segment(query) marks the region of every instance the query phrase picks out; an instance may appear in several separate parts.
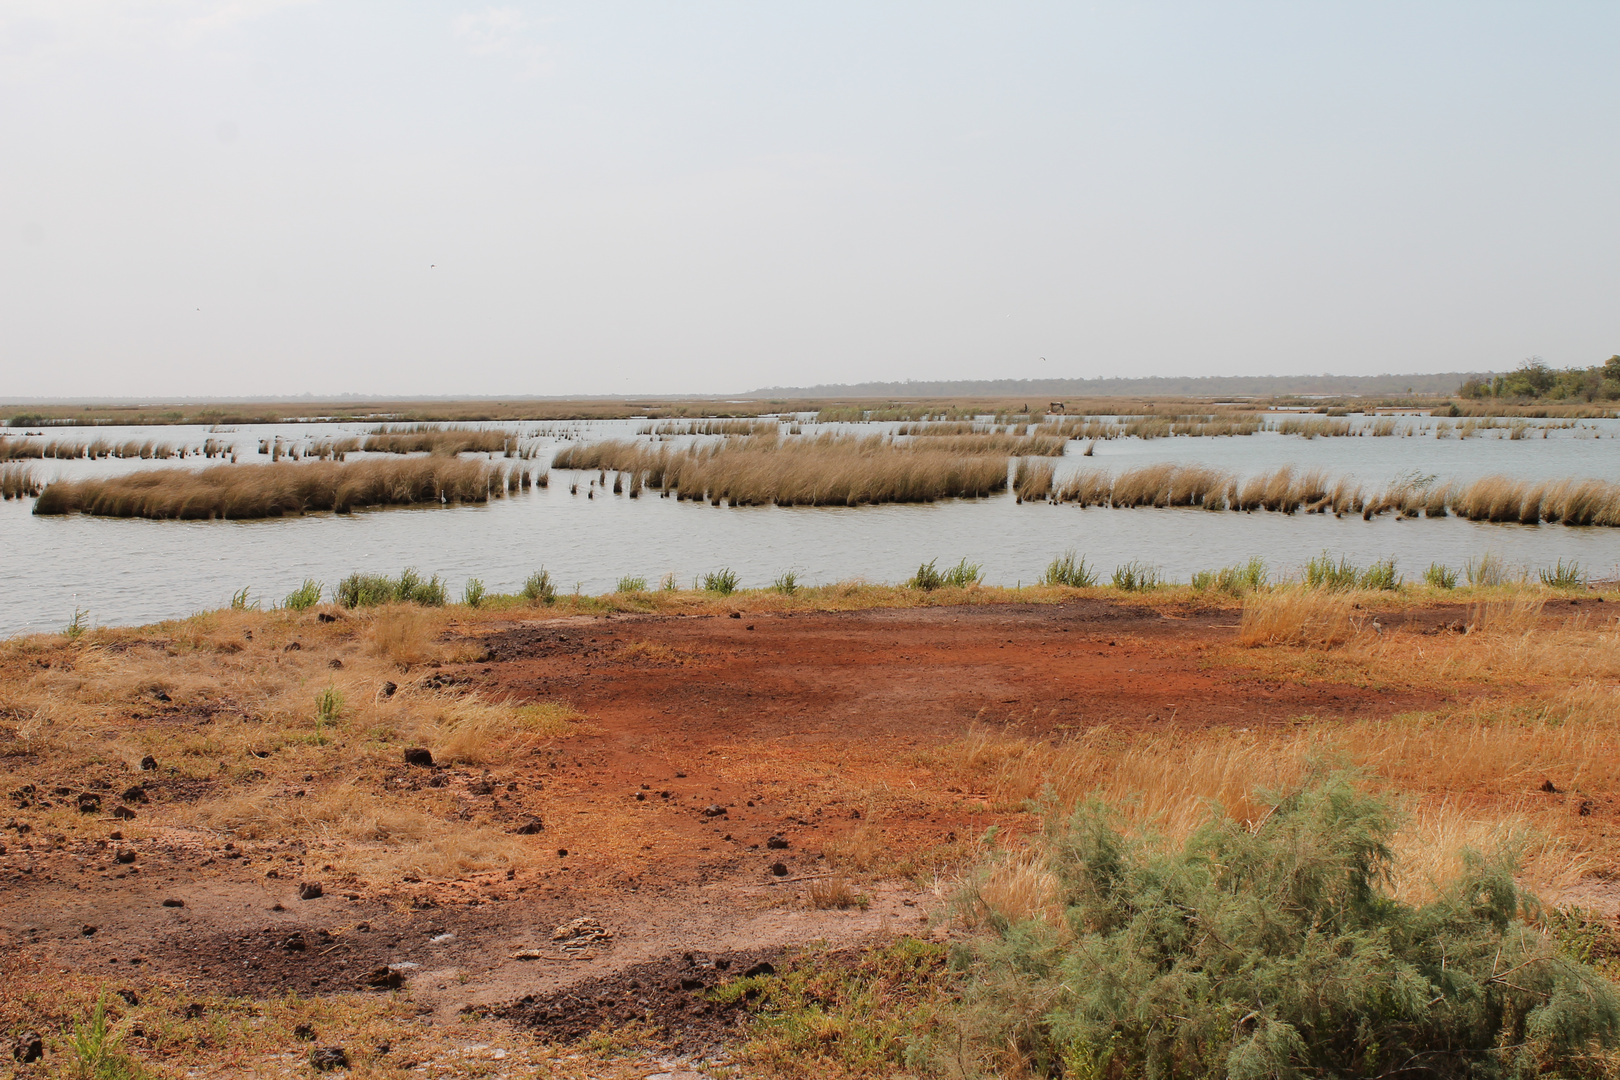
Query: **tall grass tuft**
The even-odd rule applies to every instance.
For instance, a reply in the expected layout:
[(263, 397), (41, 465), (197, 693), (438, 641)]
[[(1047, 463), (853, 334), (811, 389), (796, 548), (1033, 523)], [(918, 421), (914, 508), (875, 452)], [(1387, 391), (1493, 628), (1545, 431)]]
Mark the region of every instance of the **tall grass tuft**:
[(1392, 591), (1399, 590), (1403, 579), (1396, 573), (1395, 560), (1392, 558), (1374, 562), (1366, 571), (1361, 574), (1358, 583), (1360, 588), (1370, 590)]
[(481, 579), (475, 577), (469, 579), (464, 585), (462, 599), (464, 605), (474, 608), (478, 608), (486, 597), (486, 587)]
[(1465, 565), (1465, 574), (1468, 584), (1475, 586), (1492, 587), (1504, 584), (1507, 580), (1507, 570), (1500, 557), (1488, 552), (1477, 559), (1469, 559)]
[(1019, 502), (1044, 500), (1051, 494), (1053, 486), (1054, 466), (1050, 461), (1034, 461), (1020, 458), (1015, 469), (1013, 485), (1016, 497)]
[(1245, 564), (1229, 566), (1216, 571), (1200, 571), (1193, 574), (1192, 585), (1197, 591), (1218, 592), (1238, 596), (1257, 591), (1266, 587), (1269, 581), (1269, 571), (1265, 562), (1258, 558), (1252, 558)]
[(980, 584), (983, 578), (982, 564), (972, 564), (964, 557), (959, 563), (945, 571), (942, 576), (944, 585), (957, 588), (967, 588), (974, 587)]
[(345, 512), (370, 506), (484, 502), (505, 492), (501, 469), (487, 462), (430, 457), (402, 460), (289, 463), (266, 465), (218, 465), (195, 472), (179, 469), (157, 469), (108, 478), (53, 482), (42, 491), (33, 512), (42, 515), (82, 512), (105, 516), (168, 519), (253, 519), (321, 511)]
[(1053, 559), (1040, 580), (1042, 584), (1050, 586), (1063, 586), (1077, 588), (1088, 588), (1097, 585), (1097, 576), (1095, 570), (1088, 566), (1083, 558), (1078, 558), (1075, 551), (1071, 549), (1061, 556)]
[(42, 489), (42, 485), (33, 470), (27, 465), (8, 464), (0, 466), (0, 498), (8, 499), (38, 496)]
[(723, 595), (729, 595), (736, 591), (739, 581), (738, 575), (728, 567), (704, 574), (701, 580), (701, 587), (703, 591)]
[(908, 587), (928, 591), (932, 591), (942, 587), (945, 583), (944, 575), (937, 569), (937, 558), (920, 565), (915, 575), (906, 583)]
[(364, 451), (400, 454), (425, 452), (449, 457), (463, 452), (504, 453), (513, 448), (516, 438), (500, 430), (487, 430), (419, 424), (413, 427), (395, 428), (379, 427), (367, 437), (361, 447)]
[(1342, 557), (1337, 563), (1324, 551), (1321, 555), (1308, 561), (1305, 568), (1304, 581), (1307, 586), (1314, 589), (1342, 590), (1353, 589), (1358, 585), (1361, 577), (1361, 570), (1349, 562), (1348, 557)]
[(1144, 591), (1156, 588), (1165, 583), (1160, 568), (1133, 560), (1116, 568), (1113, 574), (1111, 583), (1114, 587), (1123, 591)]
[(1578, 590), (1585, 589), (1587, 582), (1587, 576), (1578, 563), (1572, 560), (1566, 563), (1561, 557), (1555, 566), (1539, 570), (1538, 575), (1541, 582), (1548, 587), (1561, 590)]
[(425, 606), (444, 606), (447, 598), (446, 589), (438, 574), (424, 580), (414, 568), (407, 568), (396, 578), (391, 579), (385, 575), (351, 574), (340, 582), (336, 591), (336, 599), (342, 606), (350, 608), (368, 607), (394, 603), (407, 603)]
[(974, 452), (973, 447), (933, 448), (926, 439), (900, 443), (889, 437), (829, 434), (800, 438), (781, 438), (773, 432), (676, 450), (625, 441), (570, 445), (557, 453), (552, 467), (585, 470), (614, 470), (641, 475), (646, 486), (681, 499), (706, 500), (715, 505), (853, 505), (894, 502), (923, 502), (952, 497), (982, 497), (1007, 488), (1008, 457), (1005, 452)]
[(556, 587), (548, 571), (542, 569), (528, 575), (520, 592), (522, 597), (532, 603), (552, 604), (556, 597)]
[(628, 594), (640, 593), (648, 591), (648, 579), (642, 576), (621, 576), (615, 586), (615, 593)]
[(1424, 571), (1423, 577), (1425, 582), (1432, 587), (1447, 590), (1454, 589), (1458, 582), (1459, 576), (1457, 571), (1438, 562), (1431, 562), (1430, 566)]
[(798, 580), (795, 572), (790, 570), (778, 576), (772, 583), (772, 590), (784, 595), (792, 595), (796, 593), (798, 588)]
[(1253, 593), (1245, 601), (1240, 622), (1239, 640), (1244, 646), (1294, 645), (1316, 648), (1329, 648), (1349, 640), (1353, 629), (1351, 619), (1352, 604), (1349, 597), (1315, 588), (1292, 588)]
[(306, 578), (300, 586), (284, 598), (283, 607), (296, 611), (304, 611), (319, 604), (324, 586), (312, 579)]
[(250, 591), (247, 586), (232, 594), (229, 606), (231, 610), (244, 611), (258, 606), (258, 602), (250, 602)]

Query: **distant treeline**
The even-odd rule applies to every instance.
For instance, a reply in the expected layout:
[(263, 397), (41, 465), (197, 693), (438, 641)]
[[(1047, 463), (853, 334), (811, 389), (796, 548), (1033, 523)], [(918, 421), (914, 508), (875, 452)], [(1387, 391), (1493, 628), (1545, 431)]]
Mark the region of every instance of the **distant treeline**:
[(1502, 375), (1472, 377), (1461, 385), (1459, 395), (1467, 398), (1551, 399), (1556, 400), (1610, 401), (1620, 399), (1620, 355), (1613, 355), (1604, 364), (1583, 368), (1553, 369), (1537, 357), (1529, 358), (1518, 370)]
[(1353, 396), (1368, 397), (1410, 395), (1439, 396), (1454, 394), (1463, 382), (1491, 378), (1490, 373), (1451, 372), (1434, 374), (1242, 376), (1042, 379), (954, 380), (826, 384), (809, 387), (776, 387), (753, 391), (751, 396), (789, 396), (807, 398), (870, 397), (954, 397), (979, 396), (1048, 398), (1138, 396), (1216, 397), (1237, 396)]

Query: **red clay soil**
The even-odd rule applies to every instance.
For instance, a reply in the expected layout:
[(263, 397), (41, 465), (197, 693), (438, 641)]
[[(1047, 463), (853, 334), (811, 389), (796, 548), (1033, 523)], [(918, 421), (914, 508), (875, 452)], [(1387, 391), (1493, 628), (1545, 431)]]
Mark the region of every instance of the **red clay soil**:
[[(1205, 663), (1208, 652), (1235, 639), (1237, 615), (1229, 610), (1161, 611), (1129, 604), (1077, 600), (1059, 605), (974, 606), (731, 616), (614, 616), (514, 623), (486, 632), (487, 660), (433, 673), (439, 685), (499, 699), (566, 700), (588, 716), (597, 729), (491, 770), (400, 771), (388, 784), (434, 781), (474, 806), (521, 823), (543, 787), (547, 810), (544, 857), (517, 870), (437, 883), (406, 880), (328, 889), (318, 900), (296, 899), (298, 881), (322, 878), (321, 856), (271, 842), (224, 847), (220, 838), (197, 834), (145, 840), (132, 867), (112, 862), (118, 841), (80, 851), (17, 843), (0, 862), (0, 919), (17, 959), (78, 970), (185, 981), (197, 993), (327, 992), (354, 988), (379, 966), (393, 964), (432, 1008), (491, 1010), (569, 986), (691, 953), (767, 955), (768, 950), (819, 939), (845, 943), (921, 923), (938, 895), (915, 884), (864, 885), (874, 900), (867, 910), (823, 911), (809, 906), (805, 891), (824, 874), (826, 849), (878, 820), (835, 781), (839, 760), (896, 761), (895, 792), (885, 805), (877, 843), (896, 852), (948, 851), (1002, 818), (967, 798), (955, 809), (905, 800), (905, 786), (927, 778), (905, 758), (959, 737), (973, 725), (1017, 724), (1024, 733), (1107, 724), (1121, 732), (1183, 727), (1286, 725), (1307, 717), (1374, 717), (1438, 705), (1439, 699), (1332, 683), (1271, 682)], [(583, 952), (564, 954), (550, 943), (551, 927), (580, 916), (597, 917), (613, 938)], [(1457, 618), (1456, 611), (1415, 613), (1431, 631)], [(527, 962), (513, 954), (535, 946), (545, 955)], [(580, 1028), (559, 1013), (557, 1035)]]

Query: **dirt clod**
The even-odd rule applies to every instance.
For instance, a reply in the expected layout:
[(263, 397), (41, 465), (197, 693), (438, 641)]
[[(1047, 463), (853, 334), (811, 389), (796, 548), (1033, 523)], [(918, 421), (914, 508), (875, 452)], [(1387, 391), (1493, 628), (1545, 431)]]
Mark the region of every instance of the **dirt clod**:
[(412, 747), (404, 750), (403, 758), (406, 765), (421, 767), (432, 767), (434, 763), (431, 751), (422, 747)]
[(301, 900), (312, 900), (320, 897), (324, 895), (323, 888), (321, 884), (317, 882), (306, 882), (300, 884), (298, 891), (298, 898)]
[(12, 1056), (18, 1063), (27, 1064), (40, 1060), (44, 1052), (42, 1036), (37, 1032), (30, 1029), (21, 1033), (14, 1042), (12, 1050)]
[(121, 820), (132, 820), (137, 816), (134, 810), (125, 805), (119, 805), (113, 809), (112, 816)]
[(328, 1071), (338, 1069), (346, 1069), (350, 1067), (350, 1062), (344, 1047), (326, 1047), (313, 1050), (310, 1055), (311, 1066), (318, 1071)]
[(141, 759), (139, 766), (142, 771), (154, 771), (158, 768), (158, 764), (154, 756), (148, 755)]
[(513, 829), (514, 833), (520, 835), (534, 835), (544, 831), (543, 821), (538, 817), (530, 816), (522, 823)]
[(404, 973), (390, 966), (381, 966), (371, 971), (363, 980), (363, 985), (369, 989), (378, 990), (398, 989), (404, 984)]
[(783, 862), (775, 862), (770, 866), (770, 871), (774, 876), (783, 877), (788, 875), (788, 868)]
[(785, 850), (791, 847), (789, 843), (784, 837), (774, 835), (766, 840), (766, 848), (774, 850)]
[(183, 908), (187, 905), (184, 900), (179, 898), (170, 897), (166, 898), (161, 901), (161, 906), (167, 908)]

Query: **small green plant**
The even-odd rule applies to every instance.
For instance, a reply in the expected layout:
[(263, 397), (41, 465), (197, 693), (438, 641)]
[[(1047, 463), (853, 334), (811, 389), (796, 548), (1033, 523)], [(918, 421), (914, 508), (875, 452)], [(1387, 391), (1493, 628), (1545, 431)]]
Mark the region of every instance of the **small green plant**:
[(1164, 583), (1160, 568), (1141, 563), (1134, 560), (1116, 568), (1111, 579), (1114, 588), (1129, 592), (1150, 590), (1158, 587)]
[(1551, 588), (1562, 590), (1574, 590), (1585, 589), (1587, 582), (1587, 576), (1581, 569), (1578, 563), (1573, 560), (1567, 563), (1561, 557), (1554, 567), (1538, 570), (1539, 578), (1543, 584)]
[(665, 574), (660, 582), (660, 590), (667, 592), (674, 592), (678, 591), (678, 583), (675, 573), (671, 572)]
[(1213, 591), (1236, 595), (1242, 595), (1258, 591), (1266, 587), (1269, 581), (1269, 571), (1265, 562), (1258, 558), (1252, 558), (1245, 564), (1229, 566), (1216, 571), (1197, 571), (1192, 578), (1192, 587), (1199, 591)]
[(618, 579), (615, 588), (616, 593), (639, 593), (647, 591), (648, 583), (646, 577), (636, 576), (623, 576)]
[(970, 564), (965, 557), (960, 562), (943, 573), (942, 578), (945, 585), (958, 588), (967, 588), (976, 586), (981, 582), (983, 577), (981, 564)]
[(926, 591), (932, 591), (942, 587), (945, 583), (944, 575), (937, 569), (937, 559), (920, 565), (918, 571), (907, 583), (908, 587), (915, 588)]
[(249, 588), (245, 587), (232, 594), (229, 606), (231, 610), (247, 610), (251, 607), (257, 607), (257, 602), (250, 602), (249, 596), (250, 592)]
[(1095, 570), (1087, 566), (1083, 557), (1078, 557), (1075, 551), (1071, 549), (1061, 557), (1053, 559), (1040, 580), (1042, 585), (1081, 588), (1093, 587), (1097, 582), (1097, 576)]
[(1455, 588), (1459, 579), (1458, 571), (1437, 562), (1432, 562), (1423, 575), (1424, 581), (1429, 585), (1436, 588), (1448, 590)]
[(334, 723), (341, 718), (345, 703), (343, 695), (335, 686), (330, 685), (318, 693), (315, 700), (316, 717), (318, 724), (327, 724)]
[(475, 608), (479, 607), (486, 597), (486, 587), (480, 578), (469, 578), (464, 586), (462, 600), (465, 605)]
[(520, 595), (531, 603), (552, 604), (556, 597), (556, 587), (548, 571), (542, 569), (529, 575), (524, 583)]
[(146, 1075), (140, 1064), (123, 1049), (123, 1041), (126, 1033), (121, 1026), (109, 1023), (106, 1010), (106, 998), (99, 998), (89, 1017), (82, 1021), (75, 1019), (67, 1039), (67, 1050), (72, 1059), (70, 1076), (75, 1080), (138, 1080)]
[(1395, 570), (1395, 560), (1393, 558), (1375, 562), (1359, 576), (1358, 584), (1362, 589), (1373, 590), (1393, 591), (1400, 588), (1402, 580)]
[(1323, 552), (1321, 556), (1311, 559), (1305, 566), (1305, 584), (1312, 588), (1335, 590), (1347, 590), (1357, 588), (1363, 573), (1344, 556), (1336, 564), (1327, 552)]
[(288, 594), (282, 603), (285, 608), (296, 611), (303, 611), (315, 606), (320, 603), (324, 586), (312, 579), (306, 578), (299, 588)]
[(89, 610), (76, 607), (72, 617), (64, 629), (64, 635), (71, 640), (76, 639), (83, 635), (89, 627)]
[(1468, 584), (1475, 586), (1497, 586), (1505, 583), (1507, 576), (1505, 565), (1499, 557), (1491, 553), (1487, 553), (1478, 559), (1469, 559), (1465, 566), (1465, 574)]
[(784, 595), (792, 595), (798, 590), (798, 583), (796, 573), (790, 570), (778, 576), (772, 583), (772, 588), (777, 592)]
[(724, 595), (729, 595), (736, 591), (739, 579), (737, 574), (729, 568), (724, 568), (704, 574), (701, 583), (703, 591)]
[(414, 568), (406, 568), (396, 580), (383, 575), (351, 574), (340, 582), (335, 596), (341, 605), (351, 608), (373, 606), (390, 603), (413, 603), (425, 606), (443, 606), (447, 599), (447, 589), (437, 574), (425, 581)]

